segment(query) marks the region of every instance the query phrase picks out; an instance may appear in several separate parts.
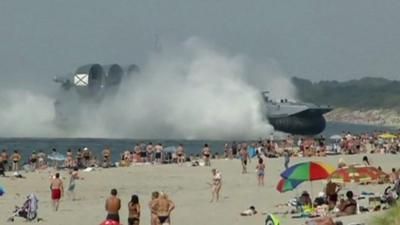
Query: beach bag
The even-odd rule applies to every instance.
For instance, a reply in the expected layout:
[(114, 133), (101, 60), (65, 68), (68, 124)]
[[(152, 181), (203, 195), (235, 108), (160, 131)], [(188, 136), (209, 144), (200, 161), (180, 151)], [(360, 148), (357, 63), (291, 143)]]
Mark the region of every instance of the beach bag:
[(272, 214), (269, 214), (266, 219), (265, 224), (266, 225), (280, 225), (280, 222), (278, 218)]

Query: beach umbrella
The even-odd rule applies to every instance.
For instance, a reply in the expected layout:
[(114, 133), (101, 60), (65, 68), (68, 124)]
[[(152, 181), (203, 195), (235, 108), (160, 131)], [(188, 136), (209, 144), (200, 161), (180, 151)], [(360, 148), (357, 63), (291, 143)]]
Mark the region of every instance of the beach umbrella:
[(329, 177), (333, 183), (346, 183), (365, 182), (378, 181), (382, 179), (387, 179), (389, 176), (385, 173), (372, 166), (358, 165), (352, 165), (344, 167), (343, 167), (334, 171)]
[(281, 173), (281, 177), (288, 180), (307, 181), (319, 180), (328, 178), (330, 174), (334, 171), (334, 167), (333, 167), (328, 164), (327, 164), (320, 162), (315, 162), (311, 161), (309, 162), (305, 162), (296, 164), (290, 167)]
[(279, 192), (284, 193), (282, 192), (290, 191), (294, 189), (299, 185), (303, 182), (302, 181), (292, 180), (281, 179), (278, 183), (276, 188)]
[(380, 138), (387, 139), (392, 139), (397, 137), (397, 136), (390, 133), (386, 133), (379, 135)]
[(342, 136), (337, 134), (330, 136), (330, 139), (333, 140), (341, 140), (342, 138)]
[(1, 185), (0, 188), (0, 196), (4, 195), (5, 193), (5, 191), (3, 187)]

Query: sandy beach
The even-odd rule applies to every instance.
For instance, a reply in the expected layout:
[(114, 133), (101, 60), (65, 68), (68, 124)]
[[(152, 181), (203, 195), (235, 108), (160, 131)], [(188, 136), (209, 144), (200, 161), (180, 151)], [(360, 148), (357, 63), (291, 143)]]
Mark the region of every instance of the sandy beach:
[[(266, 215), (260, 213), (265, 212), (269, 213), (284, 212), (287, 208), (276, 208), (277, 204), (285, 203), (303, 190), (311, 191), (311, 184), (307, 182), (303, 183), (295, 191), (280, 193), (275, 188), (280, 178), (279, 174), (283, 169), (283, 158), (266, 159), (266, 183), (264, 187), (257, 187), (255, 170), (256, 159), (250, 163), (248, 174), (241, 174), (240, 160), (212, 160), (212, 168), (216, 168), (222, 173), (223, 181), (220, 201), (216, 203), (210, 203), (211, 195), (210, 189), (211, 175), (211, 167), (191, 167), (187, 165), (179, 168), (176, 164), (151, 166), (132, 166), (128, 168), (97, 169), (91, 172), (79, 172), (86, 179), (78, 181), (76, 189), (78, 201), (73, 201), (65, 194), (58, 212), (52, 211), (49, 186), (49, 172), (22, 173), (27, 179), (20, 179), (0, 178), (0, 184), (5, 187), (7, 193), (0, 198), (0, 218), (1, 224), (7, 224), (6, 219), (11, 216), (15, 205), (21, 206), (28, 194), (32, 193), (36, 194), (39, 200), (39, 217), (45, 219), (39, 224), (48, 225), (98, 224), (105, 219), (104, 201), (112, 188), (116, 188), (122, 201), (122, 207), (120, 214), (123, 224), (127, 224), (127, 204), (132, 193), (138, 193), (142, 209), (141, 224), (150, 224), (150, 219), (148, 205), (152, 191), (165, 191), (175, 203), (176, 207), (172, 214), (172, 224), (177, 225), (199, 224), (220, 225), (226, 225), (265, 224)], [(304, 158), (292, 158), (291, 164), (309, 160), (326, 162), (336, 166), (339, 158), (343, 157), (347, 163), (361, 163), (362, 155), (345, 155), (339, 156)], [(393, 167), (398, 167), (399, 155), (376, 155), (367, 155), (376, 166), (381, 166), (384, 171), (389, 171)], [(387, 185), (364, 185), (348, 184), (342, 193), (349, 188), (357, 194), (363, 191), (372, 191), (381, 194)], [(346, 224), (352, 222), (364, 222), (368, 225), (370, 217), (378, 213), (367, 213), (354, 216), (339, 218)], [(278, 215), (283, 225), (295, 225), (303, 224), (306, 219), (292, 219), (290, 215)], [(252, 205), (260, 212), (257, 216), (243, 217), (238, 214)], [(317, 181), (312, 184), (314, 197), (323, 187), (323, 182)], [(69, 179), (67, 171), (60, 171), (66, 187)], [(17, 218), (13, 224), (27, 224), (22, 218)]]

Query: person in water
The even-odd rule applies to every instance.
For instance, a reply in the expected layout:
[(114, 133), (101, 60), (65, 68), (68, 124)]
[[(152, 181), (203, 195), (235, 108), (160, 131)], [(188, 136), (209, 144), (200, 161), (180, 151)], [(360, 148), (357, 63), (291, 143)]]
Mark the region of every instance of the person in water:
[(108, 220), (112, 220), (118, 222), (120, 222), (119, 211), (121, 207), (121, 201), (117, 196), (117, 191), (116, 189), (112, 189), (111, 192), (111, 196), (107, 199), (105, 204), (105, 208), (107, 212), (107, 216), (106, 219)]
[(131, 200), (128, 204), (129, 217), (128, 218), (128, 225), (139, 225), (140, 223), (140, 208), (139, 199), (137, 195), (136, 194), (131, 196)]
[(157, 215), (158, 223), (162, 225), (167, 224), (171, 224), (171, 218), (170, 220), (171, 213), (174, 209), (175, 208), (175, 204), (171, 201), (165, 193), (160, 193), (160, 196), (152, 203), (151, 208), (152, 213), (156, 214)]

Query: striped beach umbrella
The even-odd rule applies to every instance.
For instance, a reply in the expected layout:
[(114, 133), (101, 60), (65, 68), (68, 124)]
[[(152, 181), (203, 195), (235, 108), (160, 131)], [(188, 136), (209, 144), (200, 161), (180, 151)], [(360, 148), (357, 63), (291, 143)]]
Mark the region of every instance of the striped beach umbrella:
[(328, 178), (331, 173), (335, 170), (334, 167), (333, 167), (328, 164), (327, 164), (320, 162), (315, 162), (311, 161), (309, 162), (305, 162), (293, 165), (281, 173), (281, 177), (287, 180), (307, 181), (311, 181), (324, 179)]
[(366, 183), (376, 181), (384, 180), (389, 178), (389, 175), (381, 171), (376, 168), (371, 166), (359, 165), (351, 165), (349, 166), (343, 167), (333, 172), (330, 176), (331, 181), (335, 183)]
[(278, 183), (276, 188), (279, 192), (284, 193), (282, 192), (290, 191), (294, 189), (303, 182), (301, 181), (295, 180), (291, 180), (281, 179)]

